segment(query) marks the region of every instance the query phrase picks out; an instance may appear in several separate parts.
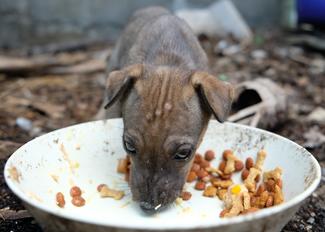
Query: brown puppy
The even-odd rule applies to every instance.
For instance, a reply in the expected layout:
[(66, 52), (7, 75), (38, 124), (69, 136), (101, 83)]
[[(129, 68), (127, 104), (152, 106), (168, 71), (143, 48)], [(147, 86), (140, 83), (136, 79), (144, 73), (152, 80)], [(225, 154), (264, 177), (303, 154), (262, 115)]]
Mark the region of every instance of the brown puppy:
[(148, 212), (153, 212), (170, 204), (180, 195), (196, 149), (200, 143), (212, 114), (220, 121), (224, 120), (230, 108), (233, 88), (208, 73), (208, 63), (207, 58), (196, 37), (184, 21), (169, 13), (166, 9), (158, 7), (150, 7), (136, 12), (133, 16), (117, 44), (109, 63), (109, 71), (111, 71), (107, 80), (106, 101), (107, 114), (105, 118), (122, 117), (124, 124), (123, 144), (126, 151), (131, 157), (132, 165), (130, 179), (130, 184), (133, 198), (139, 202), (142, 209)]

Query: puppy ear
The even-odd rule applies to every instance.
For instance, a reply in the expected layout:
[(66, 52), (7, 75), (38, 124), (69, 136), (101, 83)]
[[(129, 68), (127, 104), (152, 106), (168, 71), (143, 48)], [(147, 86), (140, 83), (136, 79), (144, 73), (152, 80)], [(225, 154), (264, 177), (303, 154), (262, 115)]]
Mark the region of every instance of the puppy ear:
[(230, 84), (219, 80), (219, 79), (205, 72), (195, 72), (191, 77), (191, 83), (194, 88), (198, 91), (199, 96), (203, 102), (208, 111), (209, 111), (215, 116), (218, 121), (223, 122), (226, 118), (231, 108), (231, 104), (234, 96), (234, 90)]
[(132, 86), (137, 79), (142, 75), (143, 71), (143, 65), (141, 64), (135, 64), (118, 71), (112, 71), (109, 75), (107, 79), (106, 86), (106, 96), (107, 102), (104, 108), (106, 109), (110, 107), (116, 100), (124, 95)]

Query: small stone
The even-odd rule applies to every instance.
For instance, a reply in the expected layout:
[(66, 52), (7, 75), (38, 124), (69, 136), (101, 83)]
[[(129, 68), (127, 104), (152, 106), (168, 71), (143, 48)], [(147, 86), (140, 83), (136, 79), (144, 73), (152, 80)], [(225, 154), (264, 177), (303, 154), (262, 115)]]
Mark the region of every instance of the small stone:
[(252, 51), (251, 56), (255, 59), (264, 59), (268, 56), (267, 55), (266, 51), (259, 49)]
[(318, 107), (314, 109), (307, 117), (308, 120), (311, 121), (321, 123), (325, 123), (325, 109), (321, 107)]
[(307, 223), (312, 224), (316, 221), (315, 220), (314, 217), (310, 217), (307, 221)]

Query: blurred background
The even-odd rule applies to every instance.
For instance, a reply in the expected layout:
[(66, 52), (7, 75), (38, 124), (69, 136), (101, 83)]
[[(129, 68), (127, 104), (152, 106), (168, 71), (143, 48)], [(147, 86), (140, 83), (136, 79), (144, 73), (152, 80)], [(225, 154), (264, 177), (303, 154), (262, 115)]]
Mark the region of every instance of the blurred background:
[[(53, 130), (73, 124), (92, 120), (101, 105), (105, 86), (107, 59), (108, 61), (115, 43), (132, 13), (136, 10), (147, 6), (158, 5), (166, 7), (189, 24), (209, 57), (211, 72), (221, 80), (228, 81), (236, 86), (237, 92), (229, 121), (255, 126), (280, 134), (300, 144), (313, 153), (322, 166), (322, 180), (320, 186), (291, 221), (286, 226), (282, 231), (324, 231), (325, 225), (325, 77), (325, 0), (319, 0), (142, 0), (0, 0), (0, 166), (2, 170), (8, 157), (20, 146), (35, 137)], [(1, 170), (0, 175), (0, 231), (12, 231), (37, 232), (42, 230), (4, 183), (3, 175)]]

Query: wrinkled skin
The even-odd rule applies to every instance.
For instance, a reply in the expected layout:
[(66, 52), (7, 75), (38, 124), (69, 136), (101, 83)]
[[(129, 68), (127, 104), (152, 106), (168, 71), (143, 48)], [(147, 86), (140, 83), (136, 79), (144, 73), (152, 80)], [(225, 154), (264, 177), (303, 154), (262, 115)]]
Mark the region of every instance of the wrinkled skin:
[(229, 110), (233, 93), (230, 85), (220, 81), (209, 73), (207, 58), (194, 35), (185, 22), (172, 15), (165, 9), (158, 7), (151, 7), (136, 12), (117, 43), (109, 62), (107, 84), (104, 104), (107, 111), (98, 113), (97, 118), (109, 118), (122, 117), (124, 124), (123, 144), (126, 151), (130, 156), (132, 161), (130, 180), (130, 186), (134, 200), (138, 201), (143, 210), (151, 213), (166, 207), (178, 197), (182, 189), (195, 152), (205, 132), (209, 119), (213, 115), (220, 121), (224, 120)]

